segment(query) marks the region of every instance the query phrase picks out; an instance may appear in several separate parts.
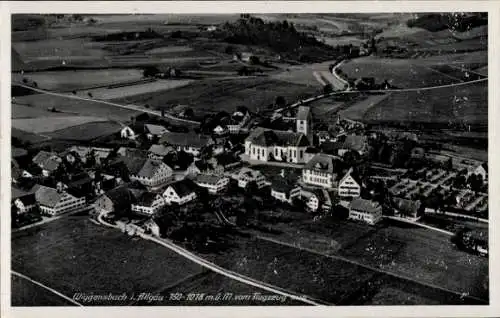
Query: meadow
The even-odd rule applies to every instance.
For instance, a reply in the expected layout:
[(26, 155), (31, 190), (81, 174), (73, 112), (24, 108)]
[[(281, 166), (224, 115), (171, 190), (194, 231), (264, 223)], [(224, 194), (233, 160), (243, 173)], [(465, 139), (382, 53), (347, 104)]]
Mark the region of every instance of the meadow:
[(91, 122), (99, 122), (104, 120), (98, 117), (72, 116), (58, 116), (56, 117), (39, 117), (35, 118), (13, 119), (11, 122), (13, 127), (22, 130), (33, 133), (40, 133), (51, 132), (73, 126), (80, 125)]

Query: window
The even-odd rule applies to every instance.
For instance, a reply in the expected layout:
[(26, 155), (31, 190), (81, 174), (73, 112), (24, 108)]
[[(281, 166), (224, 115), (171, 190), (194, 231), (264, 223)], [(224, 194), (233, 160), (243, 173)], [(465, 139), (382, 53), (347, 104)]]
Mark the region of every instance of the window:
[(305, 151), (301, 150), (300, 151), (300, 157), (302, 160), (303, 156), (303, 152)]

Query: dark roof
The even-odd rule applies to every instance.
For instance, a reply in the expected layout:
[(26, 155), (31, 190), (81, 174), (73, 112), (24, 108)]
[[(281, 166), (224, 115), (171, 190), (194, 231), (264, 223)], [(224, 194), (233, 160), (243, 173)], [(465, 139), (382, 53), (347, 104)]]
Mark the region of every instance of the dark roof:
[(421, 204), (422, 203), (418, 200), (410, 200), (402, 198), (396, 197), (395, 196), (392, 200), (393, 203), (395, 208), (400, 211), (413, 214), (417, 213), (420, 208)]
[(381, 208), (380, 204), (374, 201), (362, 199), (363, 198), (355, 198), (350, 204), (350, 208), (355, 210), (364, 212), (369, 213), (374, 213), (381, 209)]
[(147, 158), (137, 157), (121, 157), (117, 160), (120, 162), (123, 162), (126, 166), (130, 174), (137, 174), (142, 168), (147, 160)]
[(367, 141), (367, 137), (362, 135), (347, 135), (344, 141), (341, 145), (341, 149), (348, 149), (357, 151), (361, 151), (365, 145)]
[(320, 150), (314, 147), (308, 147), (307, 149), (306, 147), (305, 153), (319, 153), (320, 151)]
[(309, 142), (307, 138), (304, 134), (300, 133), (286, 131), (272, 130), (259, 127), (254, 130), (246, 140), (254, 144), (261, 146), (271, 146), (275, 145), (284, 146), (291, 146), (304, 147), (309, 146)]
[(182, 180), (178, 181), (171, 184), (168, 186), (171, 186), (177, 194), (181, 197), (188, 195), (196, 190), (196, 186), (193, 181), (192, 181), (188, 179), (184, 179)]
[(489, 163), (485, 162), (482, 164), (481, 165), (485, 170), (488, 174), (488, 164)]
[(281, 177), (273, 180), (270, 188), (278, 192), (286, 193), (288, 198), (288, 193), (293, 189), (297, 187), (298, 186), (290, 182), (286, 179)]
[(340, 160), (337, 159), (331, 156), (320, 153), (320, 154), (315, 155), (309, 162), (308, 161), (304, 167), (304, 169), (316, 170), (317, 171), (322, 171), (330, 173), (335, 173), (339, 170)]
[(127, 147), (120, 147), (116, 153), (123, 157), (136, 157), (143, 158), (147, 157), (147, 151), (143, 150), (143, 149)]
[(30, 194), (25, 195), (18, 198), (25, 206), (35, 205), (36, 203), (36, 198), (34, 193), (30, 193)]
[(123, 209), (127, 209), (130, 205), (136, 201), (136, 199), (131, 192), (127, 187), (122, 185), (113, 189), (112, 189), (105, 193), (106, 198), (107, 197), (113, 202), (115, 211), (116, 210)]
[(222, 179), (227, 177), (222, 176), (205, 174), (200, 174), (196, 176), (195, 181), (197, 183), (211, 184), (214, 185)]
[(29, 189), (22, 189), (13, 185), (11, 187), (11, 199), (13, 200), (20, 197), (30, 194), (32, 194), (36, 192), (40, 186), (41, 185), (35, 184), (34, 186)]
[(17, 179), (21, 177), (22, 175), (22, 171), (19, 166), (19, 165), (15, 159), (11, 159), (11, 178), (13, 179)]
[(72, 175), (71, 180), (67, 183), (68, 187), (72, 187), (81, 185), (92, 182), (92, 178), (86, 173), (79, 173), (81, 174)]
[(238, 158), (237, 158), (233, 155), (229, 153), (222, 153), (213, 157), (217, 160), (217, 164), (222, 166), (226, 166), (231, 164), (239, 162)]
[(205, 171), (208, 170), (213, 169), (212, 165), (211, 165), (204, 160), (197, 160), (199, 161), (194, 161), (194, 165), (201, 171)]
[(149, 159), (147, 159), (144, 163), (143, 165), (137, 173), (138, 176), (146, 178), (152, 178), (154, 175), (160, 168), (165, 167), (171, 169), (171, 168), (161, 161), (157, 160)]
[(297, 120), (307, 120), (310, 114), (310, 108), (306, 106), (299, 106), (297, 113), (297, 117), (296, 115)]
[(163, 144), (178, 146), (189, 146), (197, 148), (201, 148), (208, 145), (211, 139), (203, 135), (199, 135), (192, 133), (186, 133), (168, 132), (163, 134), (159, 142)]

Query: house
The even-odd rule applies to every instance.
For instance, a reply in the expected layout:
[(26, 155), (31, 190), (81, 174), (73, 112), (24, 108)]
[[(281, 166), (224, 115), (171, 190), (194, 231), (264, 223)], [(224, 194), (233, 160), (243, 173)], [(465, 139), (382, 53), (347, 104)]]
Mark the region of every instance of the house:
[(382, 219), (382, 208), (380, 204), (376, 202), (370, 200), (366, 200), (361, 198), (355, 198), (349, 205), (349, 219), (356, 220), (360, 220), (372, 225), (376, 224), (378, 222)]
[(254, 170), (243, 166), (237, 174), (232, 176), (238, 181), (238, 186), (242, 188), (246, 188), (249, 183), (254, 182), (257, 186), (258, 190), (266, 186), (267, 184), (266, 180), (263, 174), (260, 171)]
[(161, 137), (159, 141), (160, 144), (169, 145), (173, 147), (178, 151), (182, 150), (195, 156), (200, 156), (201, 150), (213, 143), (211, 139), (207, 137), (202, 135), (198, 135), (191, 133), (182, 133), (168, 132)]
[(484, 231), (475, 229), (476, 230), (467, 230), (463, 231), (459, 237), (460, 243), (465, 249), (469, 251), (476, 252), (482, 256), (487, 256), (489, 253), (489, 238), (488, 231)]
[(82, 173), (73, 174), (69, 174), (68, 177), (68, 182), (66, 182), (65, 186), (69, 189), (83, 193), (87, 195), (93, 194), (94, 192), (94, 186), (95, 188), (94, 180), (89, 174), (85, 172), (80, 172)]
[(225, 125), (218, 125), (213, 129), (213, 133), (218, 136), (224, 136), (228, 134), (229, 132), (229, 130), (227, 126)]
[(37, 203), (36, 198), (34, 193), (24, 195), (15, 199), (14, 201), (14, 205), (15, 205), (17, 209), (19, 214), (23, 214), (29, 212), (33, 210), (37, 207)]
[(485, 161), (485, 163), (483, 163), (474, 169), (473, 174), (481, 176), (483, 181), (487, 181), (488, 179), (488, 165)]
[(175, 204), (182, 205), (187, 203), (196, 199), (197, 196), (196, 191), (196, 185), (192, 181), (188, 179), (177, 181), (169, 185), (166, 189), (162, 194), (164, 198), (166, 203), (170, 205)]
[(319, 145), (323, 144), (325, 142), (333, 140), (328, 131), (320, 131), (317, 133), (318, 141)]
[(307, 147), (304, 154), (304, 159), (305, 163), (309, 162), (313, 157), (320, 153), (320, 150), (314, 147)]
[(305, 150), (311, 145), (304, 134), (294, 132), (265, 129), (261, 127), (257, 127), (245, 140), (245, 154), (252, 160), (256, 160), (265, 162), (272, 161), (280, 161), (296, 163), (305, 163)]
[(312, 147), (313, 143), (313, 140), (312, 113), (309, 107), (305, 106), (299, 106), (297, 113), (296, 120), (296, 129), (297, 133), (301, 133), (304, 134), (309, 141), (309, 143)]
[(115, 211), (124, 212), (131, 210), (131, 205), (137, 201), (137, 199), (127, 186), (123, 185), (108, 191), (97, 199), (94, 205), (95, 209), (98, 214), (107, 214), (117, 212)]
[(216, 175), (202, 174), (198, 174), (194, 180), (195, 183), (199, 186), (207, 189), (209, 193), (213, 194), (217, 194), (222, 192), (226, 190), (228, 186), (229, 182), (229, 178), (224, 176)]
[(422, 205), (420, 200), (410, 200), (402, 198), (397, 197), (393, 197), (391, 201), (393, 206), (395, 210), (395, 214), (404, 217), (415, 219), (420, 218), (422, 210)]
[(306, 205), (306, 209), (310, 212), (317, 212), (320, 206), (320, 201), (316, 193), (312, 191), (305, 190), (301, 190), (300, 192), (300, 196), (303, 201), (304, 201)]
[(338, 188), (338, 195), (341, 197), (350, 197), (352, 198), (361, 196), (361, 189), (362, 183), (357, 173), (353, 172), (353, 168), (350, 168), (343, 178), (339, 181)]
[(144, 126), (145, 128), (145, 132), (148, 139), (151, 140), (155, 137), (159, 138), (164, 134), (168, 132), (168, 131), (164, 126), (158, 125), (149, 124), (145, 124)]
[(160, 237), (160, 228), (158, 224), (152, 219), (148, 219), (144, 224), (144, 227), (146, 231), (151, 233), (151, 235), (158, 237)]
[(150, 159), (146, 159), (143, 163), (140, 169), (130, 173), (130, 179), (133, 181), (138, 181), (142, 184), (148, 187), (157, 187), (162, 185), (168, 182), (172, 178), (173, 170), (166, 164), (161, 161), (157, 160)]
[(129, 126), (123, 126), (121, 130), (120, 129), (120, 134), (121, 138), (126, 139), (134, 140), (138, 137), (137, 136), (133, 129)]
[(109, 157), (113, 150), (110, 148), (94, 147), (76, 146), (72, 146), (66, 150), (65, 155), (66, 153), (66, 159), (69, 163), (73, 163), (79, 160), (83, 163), (86, 163), (90, 155), (94, 157), (96, 164), (102, 164), (104, 160)]
[(238, 167), (242, 164), (240, 160), (237, 157), (230, 153), (223, 153), (216, 155), (209, 159), (208, 163), (212, 165), (214, 174), (223, 174), (224, 172), (232, 170)]
[(292, 205), (293, 199), (300, 197), (300, 193), (301, 191), (299, 186), (290, 182), (283, 178), (278, 178), (271, 183), (271, 196), (277, 200), (282, 202), (286, 202)]
[(62, 160), (56, 153), (52, 153), (44, 151), (40, 151), (32, 160), (33, 164), (34, 163), (42, 169), (42, 173), (44, 176), (48, 176), (57, 170), (62, 162)]
[(117, 155), (124, 157), (131, 157), (146, 158), (148, 155), (147, 151), (141, 149), (129, 147), (120, 147), (117, 151)]
[(339, 170), (341, 162), (337, 158), (327, 155), (319, 153), (315, 156), (309, 161), (306, 164), (302, 170), (302, 181), (307, 184), (328, 188), (332, 188), (335, 187), (335, 182)]
[(338, 154), (339, 156), (343, 156), (346, 152), (350, 151), (354, 151), (360, 154), (360, 155), (364, 155), (368, 150), (368, 141), (367, 136), (362, 135), (358, 135), (350, 134), (352, 135), (347, 135), (344, 141), (338, 145)]
[(163, 160), (164, 157), (168, 154), (175, 151), (173, 147), (162, 145), (153, 144), (148, 150), (148, 158), (156, 160)]
[(138, 201), (131, 203), (131, 211), (140, 214), (151, 216), (155, 214), (162, 208), (166, 205), (165, 199), (159, 193), (145, 192), (136, 200)]
[(77, 197), (65, 191), (61, 191), (56, 189), (44, 186), (40, 186), (35, 193), (35, 197), (40, 209), (41, 213), (51, 216), (59, 215), (65, 213), (83, 209), (86, 205), (85, 197)]

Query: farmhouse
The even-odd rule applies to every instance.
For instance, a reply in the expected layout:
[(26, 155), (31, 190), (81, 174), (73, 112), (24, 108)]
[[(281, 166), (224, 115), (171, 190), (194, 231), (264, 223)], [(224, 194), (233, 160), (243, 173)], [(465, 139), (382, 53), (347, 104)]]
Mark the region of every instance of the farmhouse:
[(372, 225), (373, 225), (380, 221), (382, 217), (382, 209), (381, 205), (376, 202), (360, 198), (356, 198), (349, 204), (349, 219), (360, 220)]
[(217, 194), (222, 192), (227, 189), (227, 187), (229, 183), (229, 178), (222, 176), (204, 174), (200, 174), (195, 178), (194, 182), (199, 186), (207, 189), (209, 193), (213, 194)]
[(15, 205), (17, 209), (19, 214), (23, 214), (31, 211), (35, 209), (37, 205), (35, 194), (31, 193), (17, 198), (14, 201), (14, 205)]
[(363, 155), (368, 151), (368, 140), (366, 136), (362, 135), (358, 135), (350, 134), (352, 135), (347, 135), (343, 143), (338, 144), (338, 156), (342, 156), (347, 152), (351, 150)]
[(35, 197), (40, 209), (41, 213), (53, 216), (68, 212), (79, 210), (84, 208), (86, 204), (85, 197), (77, 197), (68, 193), (68, 192), (57, 190), (56, 189), (44, 186), (40, 186), (35, 193)]
[(271, 185), (271, 196), (277, 200), (291, 204), (295, 198), (300, 197), (300, 187), (296, 185), (291, 183), (287, 180), (283, 178), (280, 178), (273, 181)]
[(166, 203), (163, 197), (159, 193), (144, 192), (137, 200), (136, 202), (131, 204), (131, 208), (132, 212), (137, 212), (135, 213), (151, 216), (158, 212), (161, 208), (165, 206)]
[(240, 170), (237, 174), (232, 176), (238, 181), (238, 186), (242, 188), (246, 188), (249, 183), (254, 182), (255, 182), (256, 185), (258, 189), (260, 189), (266, 186), (267, 184), (266, 180), (263, 174), (259, 171), (244, 167), (240, 169)]
[(272, 161), (282, 161), (296, 163), (305, 163), (305, 151), (310, 144), (308, 140), (304, 134), (292, 132), (266, 129), (260, 127), (255, 129), (245, 141), (245, 154), (251, 159), (265, 162)]
[(143, 164), (141, 168), (136, 171), (138, 172), (132, 172), (130, 175), (130, 179), (133, 181), (138, 181), (142, 184), (148, 187), (157, 187), (163, 185), (171, 179), (173, 171), (169, 166), (161, 161), (150, 159), (146, 159)]
[(302, 179), (304, 183), (312, 185), (317, 186), (328, 188), (333, 188), (335, 185), (335, 180), (337, 176), (337, 173), (340, 169), (340, 161), (336, 158), (328, 155), (322, 154), (317, 154), (306, 164), (302, 170)]
[(169, 185), (163, 193), (164, 198), (166, 203), (170, 205), (175, 204), (182, 205), (187, 203), (196, 199), (197, 195), (195, 189), (196, 191), (196, 186), (190, 179), (185, 179), (180, 181), (175, 182)]
[(308, 139), (310, 145), (313, 145), (313, 137), (312, 116), (312, 112), (311, 112), (309, 107), (305, 106), (299, 106), (297, 113), (296, 120), (296, 129), (297, 133), (301, 133), (305, 135)]
[(129, 126), (125, 126), (120, 130), (120, 134), (121, 138), (126, 139), (134, 140), (138, 137), (137, 136), (133, 129)]
[(62, 163), (62, 159), (55, 153), (50, 153), (45, 151), (41, 151), (31, 160), (42, 169), (42, 173), (44, 176), (48, 176), (58, 169), (59, 165)]
[(145, 129), (146, 135), (149, 140), (151, 140), (156, 137), (157, 138), (161, 137), (164, 134), (168, 132), (168, 130), (164, 127), (160, 125), (145, 124)]
[(340, 181), (338, 187), (338, 195), (341, 197), (350, 197), (352, 198), (361, 196), (361, 187), (362, 183), (358, 175), (354, 172), (351, 167), (348, 171)]
[(156, 160), (163, 160), (164, 157), (168, 154), (175, 151), (173, 147), (162, 145), (153, 144), (148, 150), (148, 158)]
[(110, 190), (101, 196), (97, 199), (94, 205), (97, 213), (101, 214), (101, 213), (105, 214), (112, 213), (116, 211), (123, 212), (130, 211), (132, 203), (135, 203), (137, 199), (127, 186), (120, 186)]
[(182, 150), (195, 156), (198, 156), (201, 152), (201, 150), (213, 143), (211, 139), (207, 137), (201, 135), (197, 135), (192, 133), (180, 133), (168, 132), (161, 137), (159, 142), (160, 144), (169, 145), (173, 147), (178, 151)]

